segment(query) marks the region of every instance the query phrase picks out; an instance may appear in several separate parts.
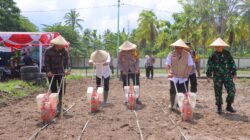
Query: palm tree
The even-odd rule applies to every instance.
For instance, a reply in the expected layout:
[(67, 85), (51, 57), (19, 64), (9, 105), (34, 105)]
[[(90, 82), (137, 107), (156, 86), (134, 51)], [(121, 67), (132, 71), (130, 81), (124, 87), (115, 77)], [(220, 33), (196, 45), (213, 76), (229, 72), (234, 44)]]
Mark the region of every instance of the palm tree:
[(249, 36), (250, 32), (250, 23), (249, 25), (250, 21), (250, 1), (248, 0), (240, 0), (240, 1), (236, 8), (240, 9), (239, 10), (240, 16), (241, 14), (244, 20), (248, 25), (248, 35), (249, 45), (248, 45), (250, 48), (250, 34)]
[(142, 47), (146, 47), (147, 42), (151, 44), (151, 47), (153, 47), (156, 40), (157, 34), (158, 36), (157, 28), (156, 28), (158, 23), (156, 15), (151, 11), (144, 10), (140, 13), (138, 21), (139, 23), (139, 27), (137, 29), (137, 34), (136, 36)]
[(167, 48), (168, 44), (169, 43), (171, 42), (168, 40), (170, 40), (169, 36), (170, 38), (170, 31), (171, 33), (170, 29), (171, 25), (169, 21), (161, 20), (159, 20), (158, 31), (159, 29), (159, 34), (156, 41), (156, 46), (162, 51)]
[(83, 19), (79, 19), (80, 14), (74, 9), (71, 9), (69, 13), (66, 13), (64, 17), (66, 25), (67, 25), (73, 28), (74, 30), (78, 28), (81, 30), (82, 30), (82, 27), (80, 23), (81, 21), (82, 23)]
[(250, 1), (248, 0), (240, 0), (239, 4), (235, 7), (238, 9), (239, 9), (239, 13), (249, 20), (250, 20)]

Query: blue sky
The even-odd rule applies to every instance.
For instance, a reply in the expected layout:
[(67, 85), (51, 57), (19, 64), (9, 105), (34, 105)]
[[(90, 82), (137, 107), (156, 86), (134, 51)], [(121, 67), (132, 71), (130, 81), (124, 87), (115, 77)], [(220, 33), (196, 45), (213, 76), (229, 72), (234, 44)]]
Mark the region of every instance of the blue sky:
[[(107, 28), (115, 32), (117, 31), (117, 0), (14, 0), (17, 4), (17, 5), (21, 10), (21, 14), (28, 18), (32, 22), (41, 29), (43, 24), (51, 25), (55, 23), (64, 21), (63, 16), (71, 9), (76, 8), (80, 14), (80, 18), (84, 20), (81, 24), (84, 28), (97, 29), (99, 33), (103, 32)], [(130, 31), (138, 26), (137, 21), (140, 12), (144, 9), (148, 10), (152, 9), (159, 19), (170, 20), (168, 21), (173, 22), (172, 13), (177, 12), (181, 12), (182, 8), (180, 4), (178, 4), (177, 0), (121, 0), (120, 15), (120, 30), (124, 28)]]

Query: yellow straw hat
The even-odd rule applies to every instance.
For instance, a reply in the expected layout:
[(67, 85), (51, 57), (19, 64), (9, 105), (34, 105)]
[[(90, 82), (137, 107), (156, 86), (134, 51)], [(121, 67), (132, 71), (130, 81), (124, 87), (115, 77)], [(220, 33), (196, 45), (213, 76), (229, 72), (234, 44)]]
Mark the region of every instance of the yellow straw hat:
[(89, 62), (90, 60), (90, 62), (99, 63), (105, 63), (108, 57), (108, 53), (106, 51), (102, 50), (97, 50), (95, 51), (91, 54)]
[(128, 41), (126, 41), (118, 48), (122, 51), (126, 51), (136, 49), (137, 46), (134, 44)]
[(69, 44), (65, 39), (65, 38), (60, 35), (58, 36), (49, 42), (51, 43), (49, 44), (56, 45), (61, 45), (68, 46)]
[(211, 47), (220, 47), (220, 46), (224, 47), (228, 47), (230, 46), (221, 39), (222, 38), (217, 38), (213, 43), (208, 46)]
[(189, 48), (182, 39), (180, 39), (170, 45), (172, 47), (180, 47), (189, 49)]

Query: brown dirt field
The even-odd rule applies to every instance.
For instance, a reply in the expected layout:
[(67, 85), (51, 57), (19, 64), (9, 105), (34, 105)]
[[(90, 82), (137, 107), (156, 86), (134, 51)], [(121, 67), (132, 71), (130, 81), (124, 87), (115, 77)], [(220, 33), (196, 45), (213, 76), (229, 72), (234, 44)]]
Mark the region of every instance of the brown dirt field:
[[(208, 84), (205, 80), (199, 79), (197, 98), (198, 97), (197, 105), (194, 111), (194, 120), (191, 122), (182, 121), (180, 114), (172, 112), (168, 109), (169, 99), (169, 81), (165, 78), (156, 78), (152, 80), (141, 78), (141, 100), (143, 104), (137, 111), (139, 123), (145, 140), (180, 140), (181, 136), (177, 128), (180, 128), (187, 138), (191, 140), (219, 140), (223, 139), (230, 140), (245, 140), (250, 139), (250, 125), (249, 120), (250, 112), (249, 108), (250, 104), (250, 98), (248, 95), (250, 88), (250, 80), (237, 80), (236, 84), (237, 91), (234, 106), (238, 113), (232, 114), (224, 112), (222, 115), (218, 115), (214, 103), (214, 94), (212, 84)], [(36, 140), (76, 140), (78, 137), (84, 124), (89, 120), (86, 130), (82, 135), (82, 139), (89, 140), (136, 140), (140, 139), (140, 134), (136, 122), (136, 118), (134, 112), (126, 109), (123, 103), (124, 98), (121, 85), (123, 84), (116, 79), (111, 79), (110, 83), (109, 106), (104, 108), (99, 112), (95, 114), (89, 114), (89, 106), (85, 98), (87, 88), (89, 79), (77, 81), (72, 81), (67, 84), (67, 93), (65, 97), (65, 102), (67, 106), (77, 103), (64, 117), (64, 118), (49, 126), (38, 134)], [(35, 95), (0, 108), (0, 140), (26, 140), (42, 126), (40, 115), (37, 109)], [(169, 118), (173, 119), (178, 126), (173, 125)], [(162, 106), (166, 113), (164, 114), (158, 104)], [(224, 103), (223, 109), (226, 108)], [(154, 100), (158, 102), (157, 105)], [(225, 92), (224, 101), (226, 95)]]

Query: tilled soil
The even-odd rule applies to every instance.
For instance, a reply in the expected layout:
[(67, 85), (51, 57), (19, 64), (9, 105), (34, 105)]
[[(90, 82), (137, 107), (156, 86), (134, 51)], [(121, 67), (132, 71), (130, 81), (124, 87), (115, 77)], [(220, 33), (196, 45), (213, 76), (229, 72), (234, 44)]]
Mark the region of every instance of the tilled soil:
[[(150, 80), (141, 78), (141, 92), (140, 96), (143, 104), (138, 107), (136, 111), (138, 117), (135, 116), (135, 112), (127, 109), (123, 102), (124, 100), (121, 80), (111, 79), (110, 84), (109, 102), (108, 106), (101, 109), (98, 113), (90, 114), (90, 107), (86, 100), (86, 90), (90, 83), (90, 79), (69, 82), (67, 86), (67, 94), (64, 96), (66, 108), (74, 104), (76, 105), (70, 109), (64, 117), (49, 126), (38, 134), (36, 140), (77, 140), (85, 123), (89, 120), (87, 127), (80, 137), (85, 140), (136, 140), (141, 139), (140, 133), (137, 124), (138, 120), (142, 133), (142, 137), (146, 140), (177, 140), (181, 139), (181, 131), (189, 140), (219, 140), (223, 139), (230, 140), (244, 140), (250, 139), (250, 125), (249, 120), (250, 112), (249, 108), (250, 104), (250, 98), (248, 95), (250, 88), (250, 84), (246, 81), (237, 80), (236, 85), (237, 91), (234, 106), (238, 113), (233, 114), (225, 112), (225, 103), (223, 107), (224, 111), (222, 115), (217, 115), (214, 97), (214, 93), (212, 83), (208, 84), (206, 80), (199, 79), (197, 98), (198, 96), (197, 105), (194, 111), (193, 121), (186, 122), (182, 120), (179, 113), (173, 112), (168, 109), (169, 99), (169, 82), (167, 78), (157, 78)], [(0, 115), (0, 140), (28, 140), (37, 130), (43, 126), (34, 96), (13, 103), (1, 108)], [(224, 101), (226, 94), (224, 89)]]

